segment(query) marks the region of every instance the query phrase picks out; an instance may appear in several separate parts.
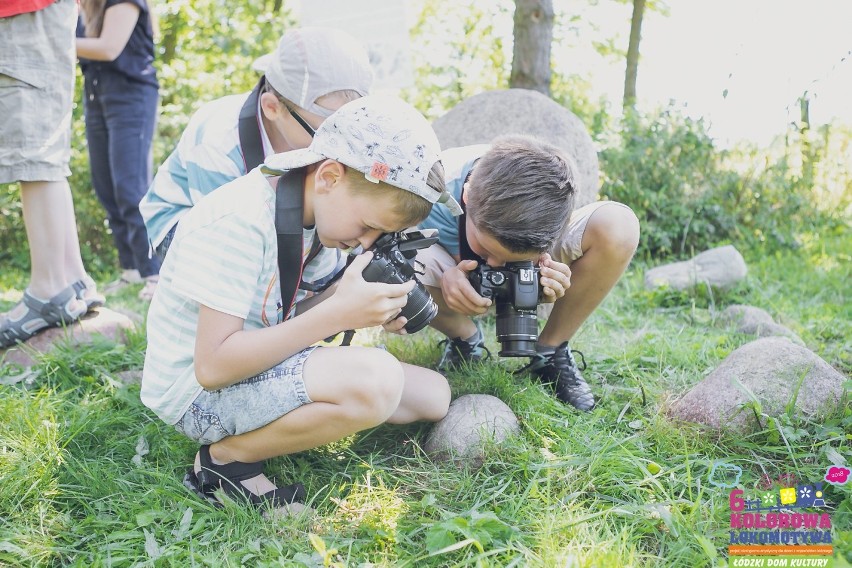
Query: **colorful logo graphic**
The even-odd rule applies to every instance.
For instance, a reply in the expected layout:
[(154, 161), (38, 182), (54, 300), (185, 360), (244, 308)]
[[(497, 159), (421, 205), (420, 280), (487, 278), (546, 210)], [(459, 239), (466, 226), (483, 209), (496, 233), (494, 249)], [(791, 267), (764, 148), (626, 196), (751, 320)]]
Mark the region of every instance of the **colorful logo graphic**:
[[(730, 511), (729, 526), (728, 566), (822, 566), (828, 568), (833, 566), (832, 520), (827, 508), (823, 486), (828, 486), (825, 481), (837, 485), (846, 483), (852, 475), (847, 467), (829, 466), (825, 479), (817, 482), (798, 481), (791, 475), (783, 475), (772, 481), (765, 475), (751, 493), (737, 487), (731, 488), (728, 498)], [(710, 483), (718, 487), (728, 487), (739, 482), (742, 471), (739, 467), (717, 462), (710, 473)]]
[(842, 485), (848, 482), (850, 478), (850, 468), (839, 466), (829, 466), (824, 479), (829, 483), (835, 485)]

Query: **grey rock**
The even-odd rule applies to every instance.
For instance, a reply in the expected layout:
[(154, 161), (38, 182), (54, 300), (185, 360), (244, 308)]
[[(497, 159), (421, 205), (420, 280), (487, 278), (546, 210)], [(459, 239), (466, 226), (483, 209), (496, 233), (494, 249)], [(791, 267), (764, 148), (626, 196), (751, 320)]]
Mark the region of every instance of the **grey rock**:
[(718, 322), (721, 324), (735, 327), (737, 332), (762, 337), (780, 336), (788, 338), (800, 345), (805, 344), (797, 334), (785, 326), (774, 321), (771, 315), (764, 310), (752, 306), (740, 305), (732, 305), (725, 309), (719, 317)]
[[(842, 399), (845, 377), (813, 352), (782, 337), (768, 337), (755, 340), (735, 350), (713, 371), (675, 403), (670, 410), (671, 416), (677, 419), (698, 423), (717, 429), (726, 428), (744, 432), (753, 431), (757, 426), (753, 410), (742, 406), (756, 399), (760, 406), (760, 412), (768, 416), (777, 417), (784, 413), (786, 406), (794, 397), (795, 391), (795, 411), (807, 417), (816, 417)], [(761, 415), (762, 426), (766, 427), (766, 418)]]
[(745, 305), (731, 305), (724, 310), (720, 315), (718, 321), (724, 325), (736, 325), (739, 330), (748, 329), (752, 329), (761, 324), (767, 324), (774, 323), (774, 320), (770, 314), (761, 308)]
[(745, 278), (747, 274), (747, 266), (742, 256), (733, 245), (728, 245), (702, 252), (690, 260), (673, 263), (653, 268), (645, 273), (645, 287), (651, 289), (666, 286), (676, 290), (683, 290), (691, 288), (700, 283), (704, 283), (712, 287), (723, 289), (729, 288)]
[(141, 384), (142, 376), (143, 373), (142, 370), (128, 370), (126, 371), (118, 372), (115, 377), (119, 382), (125, 385), (137, 384)]
[(458, 398), (451, 403), (447, 415), (433, 426), (423, 446), (428, 455), (438, 461), (452, 461), (459, 466), (469, 465), (474, 468), (480, 467), (485, 459), (486, 450), (489, 444), (498, 444), (520, 431), (518, 419), (509, 407), (499, 399), (491, 395), (477, 394), (468, 394)]
[(570, 111), (539, 92), (525, 89), (509, 89), (483, 92), (462, 101), (443, 116), (434, 121), (433, 126), (443, 149), (469, 145), (490, 143), (496, 137), (509, 134), (524, 134), (536, 137), (565, 150), (575, 161), (578, 171), (578, 191), (575, 201), (575, 208), (598, 200), (599, 188), (598, 170), (599, 166), (597, 152), (591, 137), (582, 121)]
[(126, 316), (104, 307), (95, 309), (87, 314), (80, 320), (65, 328), (51, 328), (39, 333), (24, 344), (11, 347), (4, 351), (0, 349), (0, 362), (17, 364), (25, 368), (33, 367), (37, 355), (46, 353), (52, 349), (57, 342), (68, 341), (74, 344), (80, 344), (91, 343), (95, 336), (102, 336), (117, 342), (125, 342), (125, 332), (135, 326), (134, 322)]

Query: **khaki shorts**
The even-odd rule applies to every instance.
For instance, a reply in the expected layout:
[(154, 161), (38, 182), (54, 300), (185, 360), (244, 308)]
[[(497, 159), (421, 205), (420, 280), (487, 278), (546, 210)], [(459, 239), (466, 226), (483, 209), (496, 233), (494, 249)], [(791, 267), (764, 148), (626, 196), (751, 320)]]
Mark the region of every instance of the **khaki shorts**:
[[(551, 256), (556, 260), (565, 264), (569, 265), (583, 255), (582, 246), (582, 240), (589, 220), (594, 212), (604, 206), (612, 206), (627, 207), (621, 203), (609, 201), (597, 201), (577, 209), (572, 213), (565, 231), (561, 239), (550, 252)], [(439, 288), (443, 273), (458, 264), (448, 251), (438, 243), (428, 248), (418, 251), (417, 260), (423, 264), (424, 274), (417, 277), (424, 285)]]
[(21, 181), (60, 181), (69, 176), (71, 123), (76, 61), (74, 37), (77, 13), (75, 0), (59, 0), (38, 11), (0, 19), (0, 127), (0, 184)]

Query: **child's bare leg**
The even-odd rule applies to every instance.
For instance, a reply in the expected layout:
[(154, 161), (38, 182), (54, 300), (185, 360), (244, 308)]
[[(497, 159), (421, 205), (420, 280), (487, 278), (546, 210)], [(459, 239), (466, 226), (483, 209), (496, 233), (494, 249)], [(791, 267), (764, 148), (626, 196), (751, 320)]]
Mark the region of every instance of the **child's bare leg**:
[(444, 376), (430, 369), (402, 363), (404, 374), (404, 385), (401, 399), (397, 408), (386, 422), (393, 424), (403, 424), (421, 420), (435, 422), (443, 418), (447, 413), (451, 396), (450, 388)]
[(67, 221), (65, 226), (66, 228), (66, 244), (64, 256), (66, 276), (71, 283), (84, 278), (87, 274), (84, 268), (81, 253), (76, 219), (73, 202), (69, 191), (68, 198), (68, 204), (64, 208)]
[[(308, 395), (313, 402), (298, 408), (267, 425), (251, 432), (226, 438), (210, 446), (211, 456), (216, 463), (255, 462), (320, 446), (341, 439), (358, 431), (384, 423), (397, 411), (404, 391), (405, 375), (402, 364), (384, 350), (357, 347), (317, 348), (305, 362), (303, 375)], [(264, 475), (242, 482), (245, 487), (256, 494), (262, 494), (276, 488)], [(200, 463), (196, 456), (196, 471), (200, 471)]]
[(639, 223), (634, 213), (628, 208), (613, 204), (600, 207), (590, 217), (582, 239), (583, 256), (571, 264), (571, 285), (563, 297), (556, 302), (546, 324), (539, 337), (539, 344), (556, 346), (572, 338), (581, 325), (599, 305), (618, 281), (627, 267), (638, 245), (639, 235)]

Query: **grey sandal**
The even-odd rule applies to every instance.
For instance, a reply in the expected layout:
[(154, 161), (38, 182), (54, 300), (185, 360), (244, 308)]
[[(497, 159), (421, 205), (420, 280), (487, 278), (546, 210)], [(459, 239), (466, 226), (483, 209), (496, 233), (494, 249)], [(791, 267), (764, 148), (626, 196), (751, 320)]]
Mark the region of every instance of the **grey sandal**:
[(85, 302), (87, 307), (87, 311), (105, 305), (105, 296), (97, 291), (96, 283), (88, 276), (85, 278), (77, 281), (72, 284), (77, 298)]
[[(87, 309), (85, 303), (78, 299), (76, 290), (72, 285), (47, 301), (42, 301), (32, 296), (29, 292), (25, 291), (21, 302), (11, 311), (0, 325), (0, 348), (7, 348), (17, 343), (26, 341), (41, 331), (48, 328), (71, 324), (84, 315)], [(21, 306), (27, 308), (22, 311)], [(22, 312), (18, 316), (15, 312)]]

